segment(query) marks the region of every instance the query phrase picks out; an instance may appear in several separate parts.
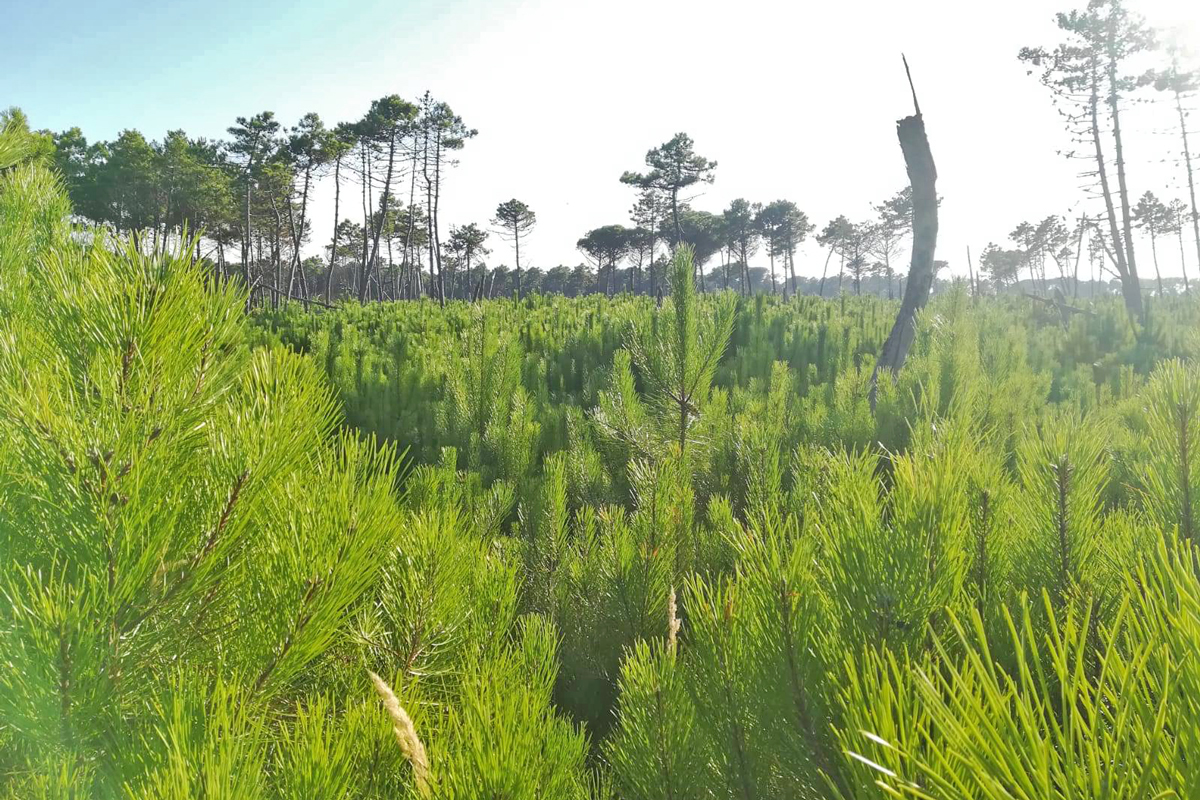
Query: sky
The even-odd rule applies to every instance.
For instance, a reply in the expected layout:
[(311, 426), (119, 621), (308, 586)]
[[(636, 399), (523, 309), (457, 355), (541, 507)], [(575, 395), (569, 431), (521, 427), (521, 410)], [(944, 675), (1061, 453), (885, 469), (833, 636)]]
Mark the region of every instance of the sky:
[[(110, 139), (129, 127), (156, 139), (179, 127), (192, 136), (221, 137), (236, 117), (271, 109), (286, 126), (314, 110), (329, 124), (360, 118), (374, 98), (395, 93), (414, 100), (428, 88), (478, 130), (446, 180), (442, 198), (442, 224), (488, 223), (498, 203), (516, 196), (536, 210), (539, 225), (522, 245), (522, 266), (574, 265), (584, 260), (574, 244), (590, 228), (627, 221), (635, 192), (617, 180), (624, 170), (642, 168), (646, 151), (682, 130), (692, 135), (699, 153), (718, 162), (715, 184), (701, 188), (692, 203), (717, 213), (736, 197), (762, 202), (790, 198), (820, 227), (840, 213), (858, 221), (907, 182), (894, 121), (913, 112), (900, 54), (909, 59), (939, 174), (941, 213), (938, 257), (965, 275), (967, 247), (976, 255), (1025, 220), (1098, 211), (1082, 192), (1081, 165), (1058, 154), (1071, 147), (1048, 93), (1015, 57), (1020, 46), (1055, 44), (1054, 12), (1071, 6), (1071, 0), (852, 0), (841, 2), (742, 0), (361, 0), (352, 4), (306, 0), (156, 0), (42, 0), (9, 7), (0, 36), (0, 105), (24, 108), (34, 127), (61, 130), (79, 125), (89, 140)], [(1123, 114), (1132, 195), (1152, 189), (1164, 200), (1186, 195), (1176, 123), (1163, 103), (1144, 103)], [(1128, 0), (1130, 6), (1200, 51), (1200, 3), (1193, 0)], [(314, 253), (332, 232), (332, 182), (326, 180), (313, 200)], [(819, 276), (825, 255), (810, 241), (797, 256), (797, 271)], [(1163, 274), (1179, 274), (1178, 246), (1160, 247)], [(508, 244), (493, 236), (491, 264), (512, 263)]]

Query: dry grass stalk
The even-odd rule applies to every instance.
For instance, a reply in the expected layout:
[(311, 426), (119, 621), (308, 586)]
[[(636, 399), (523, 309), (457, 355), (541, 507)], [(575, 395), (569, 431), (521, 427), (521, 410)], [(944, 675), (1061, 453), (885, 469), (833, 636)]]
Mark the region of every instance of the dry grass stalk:
[(682, 624), (677, 615), (677, 602), (675, 589), (672, 587), (670, 592), (668, 606), (668, 647), (671, 652), (675, 652), (677, 647), (677, 634)]
[(425, 749), (416, 732), (411, 718), (403, 708), (389, 685), (377, 673), (367, 670), (377, 692), (383, 701), (385, 708), (392, 720), (394, 733), (403, 755), (411, 764), (419, 793), (423, 797), (430, 797), (429, 766)]

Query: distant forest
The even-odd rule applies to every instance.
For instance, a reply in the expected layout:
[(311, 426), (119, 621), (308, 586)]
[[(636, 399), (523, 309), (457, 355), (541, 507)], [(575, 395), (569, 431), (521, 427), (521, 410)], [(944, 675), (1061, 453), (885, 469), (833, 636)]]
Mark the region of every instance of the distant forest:
[[(325, 303), (431, 297), (440, 301), (544, 293), (662, 293), (668, 255), (680, 240), (693, 246), (699, 290), (900, 296), (912, 231), (911, 188), (875, 203), (869, 219), (836, 218), (819, 227), (790, 199), (761, 202), (737, 199), (719, 213), (692, 207), (693, 188), (714, 181), (718, 167), (682, 132), (647, 153), (643, 169), (615, 176), (633, 191), (629, 219), (581, 232), (579, 264), (547, 267), (522, 263), (522, 247), (536, 234), (537, 211), (517, 198), (498, 203), (492, 220), (445, 220), (440, 212), (446, 173), (477, 132), (446, 104), (427, 93), (413, 102), (392, 94), (374, 101), (361, 119), (328, 125), (312, 112), (287, 128), (269, 111), (236, 119), (224, 140), (197, 139), (175, 129), (156, 141), (129, 129), (111, 141), (89, 142), (80, 129), (41, 133), (39, 141), (61, 174), (78, 217), (148, 250), (166, 250), (190, 233), (202, 235), (197, 254), (223, 276), (241, 276), (258, 304), (291, 298)], [(1080, 160), (1090, 196), (1075, 219), (1055, 215), (1016, 224), (1002, 243), (989, 243), (967, 259), (968, 281), (973, 292), (1013, 291), (1072, 297), (1121, 292), (1132, 315), (1141, 316), (1142, 295), (1187, 292), (1200, 264), (1200, 228), (1188, 127), (1200, 81), (1178, 47), (1160, 44), (1158, 34), (1119, 3), (1092, 3), (1086, 9), (1057, 15), (1063, 41), (1056, 46), (1023, 48), (1017, 56), (1044, 86), (1077, 146), (1065, 155)], [(1186, 196), (1168, 198), (1166, 190), (1130, 197), (1125, 170), (1130, 158), (1121, 133), (1126, 110), (1150, 101), (1168, 104), (1178, 128), (1155, 138), (1162, 153), (1144, 154), (1177, 165)], [(327, 242), (314, 242), (311, 198), (319, 182), (333, 184), (333, 232)], [(800, 277), (795, 270), (795, 250), (811, 236), (825, 251), (821, 277)], [(1162, 277), (1158, 259), (1164, 248), (1177, 249), (1182, 276)], [(6, 115), (24, 125), (19, 110)]]

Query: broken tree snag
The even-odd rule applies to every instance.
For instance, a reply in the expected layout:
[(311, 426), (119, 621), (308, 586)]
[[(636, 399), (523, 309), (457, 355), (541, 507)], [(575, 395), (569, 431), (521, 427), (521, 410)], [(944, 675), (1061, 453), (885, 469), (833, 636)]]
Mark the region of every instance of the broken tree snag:
[[(897, 133), (912, 189), (913, 205), (913, 240), (912, 259), (901, 306), (893, 327), (881, 350), (872, 378), (869, 396), (871, 407), (875, 409), (879, 372), (885, 368), (894, 375), (903, 365), (914, 336), (917, 313), (927, 304), (935, 273), (934, 258), (938, 228), (936, 184), (936, 169), (914, 89), (913, 97), (916, 114), (897, 121)], [(906, 74), (909, 67), (905, 59)], [(910, 88), (913, 83), (909, 74)]]

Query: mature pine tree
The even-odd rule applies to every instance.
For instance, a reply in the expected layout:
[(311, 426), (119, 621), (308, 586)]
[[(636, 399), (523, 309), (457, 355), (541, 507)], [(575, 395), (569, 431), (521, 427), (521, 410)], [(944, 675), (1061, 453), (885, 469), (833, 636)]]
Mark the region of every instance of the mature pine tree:
[(426, 218), (431, 276), (436, 275), (436, 288), (439, 301), (444, 303), (445, 297), (444, 279), (442, 274), (439, 217), (439, 211), (442, 188), (443, 169), (455, 162), (449, 160), (449, 154), (462, 149), (467, 140), (477, 135), (477, 131), (467, 127), (461, 117), (453, 112), (448, 104), (433, 99), (427, 91), (420, 102), (420, 115), (417, 123), (420, 139), (418, 145), (421, 155), (421, 171), (425, 186)]
[(1155, 196), (1153, 192), (1147, 191), (1139, 200), (1132, 212), (1132, 216), (1135, 226), (1146, 232), (1150, 239), (1158, 291), (1158, 295), (1162, 297), (1164, 291), (1157, 250), (1157, 240), (1159, 236), (1169, 233), (1173, 222), (1172, 215), (1168, 208)]
[[(1185, 109), (1184, 99), (1194, 99), (1200, 86), (1200, 72), (1184, 70), (1181, 66), (1179, 48), (1172, 46), (1170, 50), (1171, 64), (1167, 70), (1155, 76), (1154, 85), (1156, 90), (1172, 93), (1179, 123), (1179, 127), (1182, 144), (1183, 163), (1186, 173), (1186, 179), (1189, 192), (1191, 225), (1196, 249), (1197, 265), (1200, 269), (1200, 209), (1197, 205), (1197, 199), (1191, 147), (1188, 128), (1188, 113)], [(1186, 286), (1186, 264), (1184, 268)]]
[[(242, 246), (241, 251), (243, 278), (247, 286), (252, 286), (250, 271), (252, 232), (251, 207), (253, 190), (258, 171), (262, 168), (267, 156), (276, 149), (274, 139), (280, 128), (279, 122), (275, 120), (273, 112), (265, 111), (250, 118), (238, 117), (235, 125), (227, 130), (233, 138), (229, 150), (240, 158), (242, 166), (239, 178), (242, 184), (243, 197)], [(252, 293), (248, 302), (254, 298)]]
[(623, 225), (615, 224), (594, 229), (578, 240), (577, 247), (597, 264), (597, 275), (604, 274), (605, 295), (611, 297), (613, 293), (613, 279), (619, 262), (627, 256), (634, 242), (633, 231)]
[(491, 224), (496, 225), (501, 236), (514, 244), (516, 276), (515, 295), (519, 300), (522, 294), (520, 251), (521, 239), (527, 236), (537, 224), (536, 213), (523, 202), (514, 198), (498, 205)]
[[(1137, 85), (1137, 79), (1123, 73), (1125, 62), (1131, 57), (1154, 46), (1153, 35), (1140, 18), (1126, 10), (1123, 0), (1091, 0), (1085, 9), (1059, 13), (1056, 22), (1068, 39), (1052, 50), (1025, 47), (1019, 54), (1021, 60), (1041, 70), (1041, 82), (1053, 91), (1056, 102), (1061, 104), (1070, 125), (1083, 127), (1094, 154), (1094, 164), (1106, 210), (1113, 255), (1122, 284), (1122, 291), (1131, 319), (1142, 321), (1143, 307), (1132, 232), (1133, 224), (1126, 171), (1126, 157), (1121, 125), (1122, 102)], [(1106, 104), (1109, 115), (1117, 178), (1117, 196), (1120, 206), (1119, 218), (1108, 174), (1108, 165), (1105, 157), (1100, 109), (1102, 102)]]
[(757, 216), (762, 208), (759, 204), (752, 204), (741, 197), (732, 201), (730, 205), (723, 213), (723, 230), (727, 245), (737, 256), (741, 272), (740, 283), (743, 295), (748, 295), (750, 291), (749, 266), (749, 258), (756, 252), (761, 233), (756, 223)]
[(334, 222), (332, 240), (330, 247), (330, 258), (324, 293), (324, 302), (329, 303), (332, 297), (332, 290), (337, 264), (339, 231), (340, 225), (341, 170), (344, 159), (356, 145), (357, 133), (354, 126), (348, 123), (339, 123), (333, 130), (327, 141), (327, 157), (334, 163)]
[(474, 223), (463, 226), (450, 228), (450, 236), (447, 244), (449, 249), (461, 258), (465, 274), (464, 291), (464, 299), (469, 290), (472, 263), (477, 262), (480, 268), (478, 281), (476, 282), (474, 290), (470, 291), (471, 299), (477, 301), (481, 298), (486, 274), (486, 266), (482, 259), (492, 251), (484, 246), (489, 233)]
[(289, 221), (293, 244), (291, 270), (287, 286), (287, 294), (294, 295), (298, 276), (301, 296), (307, 301), (309, 292), (306, 278), (301, 262), (301, 252), (302, 240), (308, 224), (308, 203), (311, 185), (318, 172), (328, 161), (332, 154), (333, 137), (315, 112), (311, 112), (303, 116), (298, 124), (291, 130), (287, 144), (287, 153), (301, 182), (298, 223), (294, 217), (293, 204), (289, 202)]
[(817, 244), (828, 249), (828, 251), (819, 286), (818, 295), (823, 297), (829, 262), (833, 255), (838, 255), (840, 260), (839, 275), (839, 293), (841, 289), (841, 277), (844, 267), (848, 246), (852, 237), (853, 226), (843, 214), (838, 217), (830, 221), (816, 237)]
[(699, 183), (712, 183), (717, 163), (701, 156), (694, 151), (694, 143), (690, 136), (681, 132), (662, 145), (647, 152), (645, 162), (649, 170), (643, 173), (628, 171), (621, 176), (621, 182), (641, 189), (661, 192), (668, 198), (673, 224), (674, 237), (673, 244), (677, 245), (682, 239), (680, 215), (681, 204), (687, 200), (679, 195), (684, 190)]

